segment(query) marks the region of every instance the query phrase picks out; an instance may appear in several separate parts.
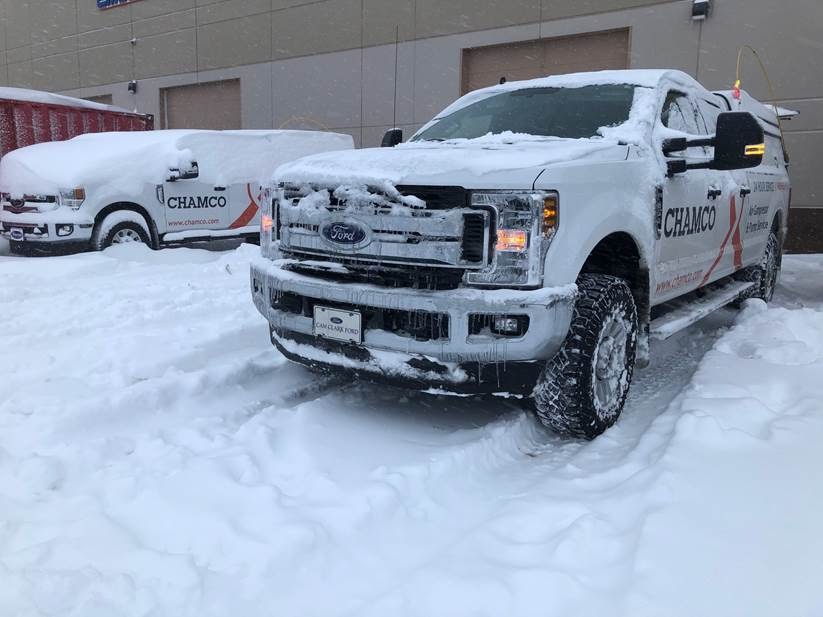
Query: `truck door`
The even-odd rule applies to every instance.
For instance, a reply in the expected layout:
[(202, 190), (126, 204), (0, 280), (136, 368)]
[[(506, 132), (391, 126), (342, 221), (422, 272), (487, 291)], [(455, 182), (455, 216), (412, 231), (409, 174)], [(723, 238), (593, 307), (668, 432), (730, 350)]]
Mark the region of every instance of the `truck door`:
[(742, 258), (737, 267), (744, 267), (758, 262), (764, 253), (775, 213), (782, 208), (786, 197), (787, 181), (781, 143), (777, 127), (764, 126), (766, 151), (761, 165), (755, 168), (733, 172), (733, 176), (739, 185), (743, 211), (741, 217)]
[[(712, 170), (695, 169), (666, 178), (659, 192), (656, 215), (657, 236), (655, 277), (653, 293), (655, 302), (661, 302), (695, 289), (705, 283), (722, 240), (722, 231), (730, 213), (720, 205), (727, 190), (721, 174)], [(682, 92), (670, 90), (661, 109), (661, 120), (664, 127), (695, 136), (705, 133), (705, 124), (700, 125), (698, 109), (692, 99)], [(683, 158), (692, 163), (704, 162), (713, 155), (708, 149), (692, 148), (681, 153), (672, 153), (670, 157)]]
[(199, 230), (212, 230), (227, 229), (231, 222), (231, 215), (227, 187), (216, 187), (202, 182), (192, 174), (187, 174), (193, 177), (185, 177), (164, 183), (166, 226), (167, 232), (183, 232)]

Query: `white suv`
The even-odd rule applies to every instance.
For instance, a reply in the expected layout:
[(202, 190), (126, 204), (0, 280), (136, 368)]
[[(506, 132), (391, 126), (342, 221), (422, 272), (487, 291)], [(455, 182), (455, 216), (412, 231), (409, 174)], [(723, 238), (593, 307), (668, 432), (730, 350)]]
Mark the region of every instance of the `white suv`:
[(684, 73), (667, 69), (576, 74), (496, 86), (465, 95), (400, 145), (397, 130), (386, 133), (388, 147), (307, 157), (279, 168), (270, 211), (263, 217), (262, 256), (251, 268), (253, 302), (270, 323), (271, 340), (287, 358), (321, 369), (345, 369), (363, 377), (387, 379), (434, 392), (503, 393), (531, 402), (542, 422), (564, 435), (592, 438), (614, 423), (622, 409), (636, 363), (647, 363), (649, 338), (665, 338), (716, 308), (746, 297), (771, 298), (780, 264), (780, 248), (785, 235), (790, 185), (775, 111), (743, 94), (711, 93)]
[(309, 154), (353, 148), (351, 136), (311, 131), (213, 131), (171, 130), (163, 131), (86, 134), (67, 141), (37, 144), (8, 153), (0, 162), (0, 233), (11, 241), (12, 252), (48, 251), (63, 245), (88, 246), (96, 250), (121, 242), (141, 242), (157, 247), (164, 243), (227, 237), (258, 236), (260, 213), (259, 195), (261, 181), (267, 180), (278, 165)]

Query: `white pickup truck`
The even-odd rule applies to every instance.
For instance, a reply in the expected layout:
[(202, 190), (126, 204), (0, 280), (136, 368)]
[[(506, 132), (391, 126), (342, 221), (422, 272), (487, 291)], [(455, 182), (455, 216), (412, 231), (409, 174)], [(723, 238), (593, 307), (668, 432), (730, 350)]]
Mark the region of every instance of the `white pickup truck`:
[(114, 243), (141, 242), (157, 247), (165, 243), (228, 237), (258, 237), (260, 215), (260, 186), (279, 164), (315, 153), (354, 148), (349, 135), (309, 131), (215, 131), (171, 130), (163, 131), (86, 134), (67, 141), (43, 143), (16, 150), (4, 156), (0, 162), (0, 234), (9, 239), (13, 253), (48, 252), (65, 245), (88, 246), (98, 251)]
[(682, 71), (638, 70), (567, 75), (506, 84), (473, 92), (456, 101), (402, 145), (397, 130), (388, 132), (382, 148), (313, 156), (279, 167), (262, 225), (261, 256), (251, 267), (253, 301), (269, 323), (272, 343), (288, 358), (321, 369), (346, 369), (362, 377), (393, 380), (432, 392), (503, 393), (528, 401), (544, 424), (564, 435), (592, 439), (613, 424), (622, 410), (636, 364), (647, 364), (649, 338), (665, 338), (721, 306), (749, 297), (771, 298), (780, 267), (791, 187), (776, 112), (743, 93), (711, 93)]

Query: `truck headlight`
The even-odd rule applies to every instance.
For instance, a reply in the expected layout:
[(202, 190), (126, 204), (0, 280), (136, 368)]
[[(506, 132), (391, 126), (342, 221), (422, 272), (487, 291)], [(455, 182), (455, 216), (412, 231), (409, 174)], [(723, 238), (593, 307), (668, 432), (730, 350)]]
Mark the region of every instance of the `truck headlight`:
[(542, 274), (543, 261), (549, 244), (557, 230), (559, 210), (558, 193), (550, 191), (478, 191), (471, 194), (471, 202), (474, 207), (495, 209), (497, 213), (497, 224), (494, 256), (492, 265), (487, 271), (466, 273), (466, 282), (470, 284), (483, 285), (539, 285)]
[(69, 207), (73, 209), (78, 209), (83, 203), (85, 201), (86, 195), (85, 189), (81, 187), (76, 187), (78, 188), (60, 190), (58, 194), (58, 201), (59, 205)]

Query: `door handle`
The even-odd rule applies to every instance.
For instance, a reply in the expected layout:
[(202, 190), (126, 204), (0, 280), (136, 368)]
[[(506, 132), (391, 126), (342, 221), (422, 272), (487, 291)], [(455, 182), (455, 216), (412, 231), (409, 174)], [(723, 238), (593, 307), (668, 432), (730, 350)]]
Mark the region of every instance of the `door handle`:
[(711, 187), (710, 187), (707, 194), (708, 199), (715, 200), (719, 197), (720, 197), (722, 193), (722, 189)]
[(750, 188), (747, 186), (741, 186), (740, 189), (740, 194), (741, 198), (746, 196), (748, 195), (752, 192)]
[(226, 190), (226, 187), (224, 186), (215, 186), (214, 189), (214, 191), (221, 192)]

